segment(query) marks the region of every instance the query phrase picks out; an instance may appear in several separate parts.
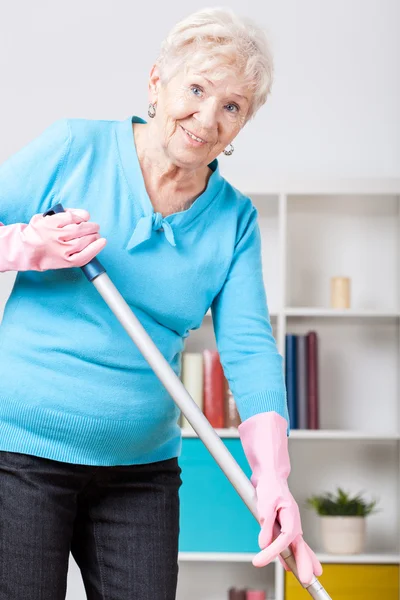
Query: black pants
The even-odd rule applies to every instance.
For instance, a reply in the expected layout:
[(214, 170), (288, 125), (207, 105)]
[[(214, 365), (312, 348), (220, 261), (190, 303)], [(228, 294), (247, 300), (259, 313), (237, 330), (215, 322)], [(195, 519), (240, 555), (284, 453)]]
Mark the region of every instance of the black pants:
[(69, 556), (70, 550), (81, 571), (88, 600), (174, 600), (176, 596), (179, 523), (179, 502), (178, 491), (181, 484), (181, 471), (176, 458), (146, 465), (99, 467), (65, 463), (23, 454), (0, 451), (0, 600), (65, 600)]

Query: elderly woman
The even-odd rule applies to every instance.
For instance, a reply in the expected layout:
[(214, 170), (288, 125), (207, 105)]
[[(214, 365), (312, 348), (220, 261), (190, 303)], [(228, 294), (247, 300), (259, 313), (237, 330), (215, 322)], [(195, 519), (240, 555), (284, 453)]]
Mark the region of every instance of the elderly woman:
[[(0, 600), (62, 600), (65, 596), (69, 550), (80, 567), (89, 600), (171, 600), (176, 597), (178, 538), (181, 434), (174, 402), (93, 287), (89, 285), (79, 268), (100, 252), (109, 275), (178, 375), (184, 339), (199, 325), (210, 306), (221, 360), (241, 416), (240, 437), (253, 474), (261, 529), (256, 566), (266, 565), (291, 543), (303, 582), (322, 572), (320, 564), (303, 539), (298, 507), (287, 486), (290, 467), (287, 442), (289, 429), (281, 358), (272, 335), (262, 277), (259, 230), (255, 206), (220, 175), (217, 156), (232, 153), (235, 137), (265, 101), (271, 86), (272, 66), (269, 48), (260, 29), (226, 10), (217, 9), (198, 12), (176, 25), (166, 40), (149, 78), (148, 122), (135, 116), (122, 121), (60, 119), (0, 168), (0, 271), (19, 271), (5, 311), (0, 336), (0, 525), (2, 548), (0, 559)], [(58, 200), (69, 210), (47, 218), (42, 214)], [(273, 531), (276, 517), (281, 527), (276, 538)]]

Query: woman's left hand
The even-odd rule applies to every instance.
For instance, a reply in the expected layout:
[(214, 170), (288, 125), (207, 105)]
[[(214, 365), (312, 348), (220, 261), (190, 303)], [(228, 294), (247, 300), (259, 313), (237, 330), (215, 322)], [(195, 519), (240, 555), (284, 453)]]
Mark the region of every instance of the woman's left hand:
[(283, 559), (278, 555), (290, 545), (295, 559), (299, 577), (303, 584), (308, 584), (322, 573), (322, 566), (303, 538), (299, 508), (289, 489), (287, 481), (290, 470), (287, 435), (287, 421), (277, 413), (272, 411), (255, 415), (244, 421), (239, 427), (239, 433), (244, 451), (252, 470), (251, 480), (256, 490), (258, 518), (261, 526), (258, 542), (261, 550), (253, 560), (253, 564), (258, 567), (264, 566), (278, 557), (285, 569), (289, 570)]
[(290, 570), (280, 555), (286, 549), (290, 546), (295, 560), (300, 580), (305, 584), (309, 584), (314, 576), (319, 577), (322, 572), (322, 567), (315, 554), (304, 540), (298, 506), (289, 489), (286, 481), (271, 481), (269, 477), (265, 478), (261, 475), (256, 485), (257, 509), (261, 529), (258, 540), (261, 551), (253, 559), (254, 566), (263, 567), (278, 557), (285, 570)]

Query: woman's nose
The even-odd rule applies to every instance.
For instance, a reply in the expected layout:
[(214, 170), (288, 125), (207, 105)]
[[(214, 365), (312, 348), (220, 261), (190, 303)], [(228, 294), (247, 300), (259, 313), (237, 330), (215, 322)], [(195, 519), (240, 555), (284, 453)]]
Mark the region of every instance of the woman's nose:
[(202, 103), (201, 108), (199, 109), (197, 117), (202, 126), (203, 130), (212, 130), (216, 128), (218, 121), (218, 114), (217, 107), (216, 103), (211, 100), (213, 99), (208, 99)]

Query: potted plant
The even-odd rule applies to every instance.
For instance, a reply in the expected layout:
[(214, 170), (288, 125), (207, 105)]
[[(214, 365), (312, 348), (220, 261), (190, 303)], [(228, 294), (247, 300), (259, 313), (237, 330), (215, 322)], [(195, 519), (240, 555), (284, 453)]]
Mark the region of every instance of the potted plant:
[(353, 554), (360, 553), (364, 550), (366, 534), (366, 521), (365, 517), (374, 512), (377, 502), (376, 500), (369, 502), (365, 501), (359, 494), (352, 497), (339, 487), (336, 494), (328, 492), (321, 495), (314, 495), (308, 498), (306, 502), (309, 507), (315, 510), (320, 517), (322, 538), (325, 551), (334, 554)]

